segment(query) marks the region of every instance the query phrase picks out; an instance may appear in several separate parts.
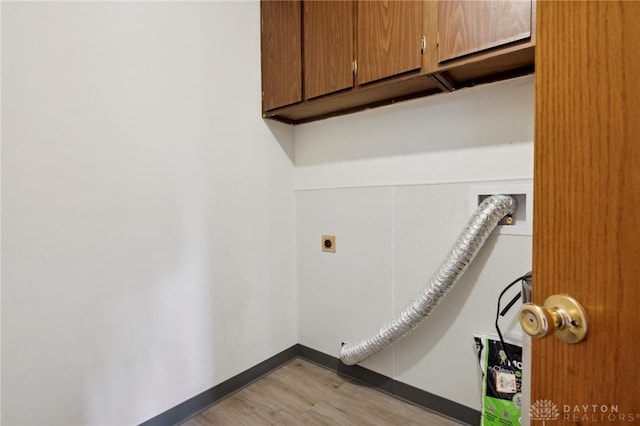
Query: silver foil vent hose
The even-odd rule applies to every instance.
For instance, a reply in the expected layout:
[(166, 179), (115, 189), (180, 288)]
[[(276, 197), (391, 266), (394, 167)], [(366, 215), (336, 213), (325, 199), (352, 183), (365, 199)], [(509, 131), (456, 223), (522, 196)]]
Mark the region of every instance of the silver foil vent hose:
[(346, 344), (341, 348), (340, 359), (344, 364), (352, 365), (362, 361), (390, 345), (408, 333), (424, 320), (441, 301), (466, 270), (490, 234), (501, 220), (515, 211), (516, 205), (514, 198), (504, 195), (493, 195), (485, 199), (478, 207), (446, 257), (437, 270), (431, 277), (421, 293), (393, 319), (382, 327), (376, 334), (358, 343), (352, 344)]

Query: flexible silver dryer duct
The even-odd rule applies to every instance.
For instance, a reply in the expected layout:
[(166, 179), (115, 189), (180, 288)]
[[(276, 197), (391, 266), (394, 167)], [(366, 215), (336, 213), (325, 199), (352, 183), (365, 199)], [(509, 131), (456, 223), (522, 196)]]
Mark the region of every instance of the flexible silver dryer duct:
[(502, 218), (514, 212), (516, 208), (516, 202), (512, 197), (504, 195), (493, 195), (485, 199), (478, 207), (437, 271), (433, 274), (421, 293), (393, 319), (379, 330), (377, 334), (355, 344), (346, 344), (341, 348), (340, 359), (344, 364), (352, 365), (362, 361), (390, 345), (408, 333), (430, 314), (434, 308), (438, 305), (468, 267), (490, 234)]

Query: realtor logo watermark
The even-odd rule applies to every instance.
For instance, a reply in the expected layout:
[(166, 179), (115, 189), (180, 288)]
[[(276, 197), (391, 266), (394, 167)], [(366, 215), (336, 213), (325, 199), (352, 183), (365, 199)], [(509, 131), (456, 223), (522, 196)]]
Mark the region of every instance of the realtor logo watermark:
[(538, 400), (530, 406), (530, 419), (533, 421), (542, 421), (543, 425), (545, 425), (546, 421), (552, 421), (557, 420), (560, 416), (557, 406), (552, 401), (548, 400)]
[(640, 413), (632, 412), (626, 412), (620, 409), (618, 405), (610, 404), (566, 404), (556, 405), (553, 401), (545, 399), (536, 400), (531, 406), (530, 411), (530, 418), (532, 422), (537, 421), (541, 421), (543, 426), (549, 421), (557, 421), (590, 423), (609, 423), (640, 422)]

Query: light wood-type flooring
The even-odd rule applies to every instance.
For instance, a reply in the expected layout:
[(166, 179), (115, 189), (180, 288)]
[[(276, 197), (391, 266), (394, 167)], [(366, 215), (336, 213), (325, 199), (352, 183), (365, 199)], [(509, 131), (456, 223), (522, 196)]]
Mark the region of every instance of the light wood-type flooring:
[(212, 425), (235, 426), (288, 425), (430, 425), (442, 426), (457, 425), (457, 423), (385, 394), (375, 389), (358, 383), (329, 370), (297, 357), (288, 363), (187, 421), (182, 426), (207, 426)]

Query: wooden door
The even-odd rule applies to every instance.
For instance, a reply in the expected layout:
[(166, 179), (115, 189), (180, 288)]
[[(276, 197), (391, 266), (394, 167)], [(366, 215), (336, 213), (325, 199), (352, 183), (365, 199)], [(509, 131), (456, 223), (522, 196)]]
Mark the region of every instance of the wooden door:
[(420, 69), (421, 65), (422, 13), (422, 1), (404, 1), (384, 0), (374, 1), (362, 0), (357, 3), (357, 24), (358, 62), (356, 75), (358, 84), (363, 84), (411, 71)]
[(540, 304), (551, 294), (566, 293), (581, 301), (590, 316), (588, 336), (584, 342), (574, 345), (565, 344), (552, 337), (533, 342), (531, 424), (619, 425), (640, 424), (640, 328), (637, 322), (640, 297), (640, 81), (640, 1), (538, 1), (536, 72), (535, 173), (533, 288), (534, 302)]
[(352, 63), (354, 58), (353, 49), (353, 32), (354, 22), (353, 3), (349, 1), (304, 1), (304, 8), (304, 98), (308, 99), (345, 89), (353, 87), (353, 78)]
[(302, 53), (301, 8), (300, 1), (262, 0), (261, 5), (261, 49), (262, 71), (262, 96), (263, 112), (296, 103), (302, 101)]
[(531, 37), (532, 9), (532, 0), (491, 0), (487, 1), (453, 0), (439, 1), (438, 20), (439, 41), (438, 54), (438, 61), (442, 62), (522, 40), (527, 40)]

